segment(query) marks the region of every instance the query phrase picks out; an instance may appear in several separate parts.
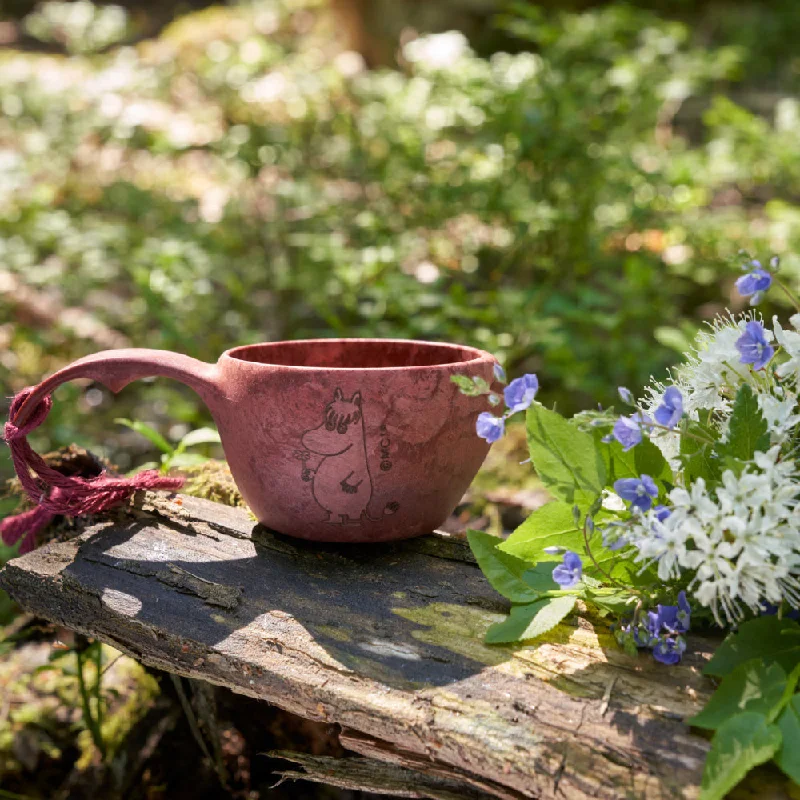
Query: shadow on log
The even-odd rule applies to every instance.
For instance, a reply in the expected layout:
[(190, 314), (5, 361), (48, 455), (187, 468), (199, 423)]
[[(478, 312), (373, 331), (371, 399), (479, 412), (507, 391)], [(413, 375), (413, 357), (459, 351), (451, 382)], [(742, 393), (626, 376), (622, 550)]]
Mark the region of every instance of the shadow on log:
[[(379, 775), (406, 783), (418, 775), (413, 796), (516, 798), (696, 798), (708, 741), (691, 733), (680, 720), (698, 711), (714, 687), (700, 672), (711, 645), (694, 637), (683, 664), (668, 669), (647, 658), (631, 658), (618, 649), (606, 627), (575, 616), (538, 641), (518, 646), (486, 646), (482, 640), (487, 627), (501, 618), (507, 607), (475, 567), (467, 545), (444, 534), (383, 545), (323, 545), (282, 537), (254, 524), (246, 511), (195, 498), (148, 495), (137, 498), (134, 507), (90, 524), (73, 540), (51, 544), (9, 563), (0, 574), (0, 584), (29, 611), (107, 642), (152, 666), (259, 698), (308, 719), (338, 724), (343, 745), (368, 759), (330, 771), (331, 782), (338, 786)], [(789, 798), (788, 787), (779, 781), (762, 785), (761, 798)], [(319, 780), (327, 766), (307, 760), (300, 763), (309, 779)]]

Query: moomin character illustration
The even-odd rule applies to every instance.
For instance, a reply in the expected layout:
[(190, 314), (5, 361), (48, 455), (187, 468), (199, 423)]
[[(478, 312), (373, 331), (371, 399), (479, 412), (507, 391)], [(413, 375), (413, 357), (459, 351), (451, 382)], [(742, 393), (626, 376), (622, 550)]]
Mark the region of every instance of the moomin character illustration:
[[(397, 503), (387, 503), (380, 518), (371, 516), (368, 507), (374, 491), (368, 462), (361, 393), (357, 390), (350, 399), (345, 399), (341, 389), (337, 387), (332, 401), (324, 408), (324, 420), (321, 425), (305, 432), (301, 440), (305, 449), (296, 453), (296, 457), (303, 462), (302, 479), (311, 482), (313, 495), (316, 501), (328, 514), (327, 522), (338, 524), (356, 523), (363, 518), (377, 521), (397, 510)], [(308, 466), (313, 455), (323, 456), (315, 468)]]

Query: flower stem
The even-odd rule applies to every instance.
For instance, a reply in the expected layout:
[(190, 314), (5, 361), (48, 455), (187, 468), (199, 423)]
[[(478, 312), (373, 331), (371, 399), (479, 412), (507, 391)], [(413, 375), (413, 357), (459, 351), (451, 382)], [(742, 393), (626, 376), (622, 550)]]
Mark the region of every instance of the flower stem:
[[(679, 431), (664, 425), (658, 423), (653, 420), (648, 422), (640, 422), (640, 428), (657, 428), (668, 432), (677, 433), (681, 436), (687, 436), (703, 443), (711, 445), (716, 443), (712, 440), (687, 431)], [(642, 420), (646, 419), (646, 415), (642, 407), (636, 406)]]
[(602, 568), (596, 560), (591, 550), (587, 530), (587, 523), (585, 517), (582, 531), (586, 553), (600, 574), (604, 576), (611, 584), (623, 589), (628, 590), (628, 587), (620, 583), (613, 578)]
[(785, 284), (777, 278), (772, 278), (775, 282), (782, 290), (786, 294), (790, 301), (794, 306), (797, 311), (800, 311), (800, 302), (797, 298)]
[(666, 426), (656, 423), (652, 423), (651, 427), (652, 427), (671, 432), (678, 432), (680, 436), (686, 436), (702, 443), (712, 445), (716, 444), (713, 440), (684, 430), (679, 432)]
[(102, 738), (102, 734), (95, 718), (92, 712), (89, 692), (87, 686), (84, 672), (85, 662), (84, 650), (79, 647), (76, 649), (77, 667), (77, 673), (84, 723), (89, 731), (93, 742), (103, 759), (105, 759), (105, 744)]

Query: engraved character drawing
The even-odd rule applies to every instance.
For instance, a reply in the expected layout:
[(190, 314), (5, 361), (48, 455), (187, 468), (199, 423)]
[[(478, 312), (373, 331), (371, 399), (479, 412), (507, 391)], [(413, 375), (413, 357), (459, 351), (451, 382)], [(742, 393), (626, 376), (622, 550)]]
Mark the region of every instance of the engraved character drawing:
[[(363, 517), (375, 521), (381, 518), (369, 515), (368, 506), (372, 497), (373, 487), (368, 462), (361, 393), (357, 390), (350, 399), (345, 399), (341, 389), (337, 387), (332, 401), (324, 408), (324, 418), (321, 425), (305, 432), (301, 440), (305, 451), (298, 451), (295, 456), (303, 462), (302, 479), (311, 482), (314, 499), (328, 514), (327, 522), (338, 524), (357, 522)], [(383, 510), (383, 515), (392, 514), (397, 508), (397, 503), (388, 503)], [(323, 457), (314, 469), (308, 465), (313, 454)]]

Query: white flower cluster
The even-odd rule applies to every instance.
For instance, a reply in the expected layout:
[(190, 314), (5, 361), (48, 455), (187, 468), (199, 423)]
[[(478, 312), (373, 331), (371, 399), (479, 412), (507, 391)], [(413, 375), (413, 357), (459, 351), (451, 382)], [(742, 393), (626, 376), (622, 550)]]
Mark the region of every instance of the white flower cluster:
[(711, 496), (703, 479), (698, 479), (687, 489), (676, 487), (669, 494), (670, 515), (659, 520), (657, 511), (651, 511), (639, 517), (625, 538), (638, 548), (637, 562), (657, 563), (659, 577), (665, 581), (679, 578), (685, 570), (695, 573), (689, 588), (699, 603), (710, 608), (718, 622), (734, 622), (743, 616), (743, 605), (757, 613), (765, 601), (777, 605), (783, 601), (800, 608), (800, 503), (798, 499), (798, 476), (792, 460), (779, 461), (780, 447), (774, 446), (766, 453), (756, 453), (754, 460), (738, 477), (730, 470), (724, 472), (721, 484)]
[[(667, 385), (675, 386), (681, 391), (684, 411), (689, 418), (696, 420), (700, 410), (712, 411), (712, 423), (718, 427), (723, 439), (727, 438), (727, 428), (736, 392), (746, 382), (753, 389), (769, 431), (772, 444), (782, 444), (800, 421), (797, 390), (800, 385), (800, 313), (789, 319), (794, 330), (784, 330), (774, 317), (774, 331), (764, 330), (767, 340), (781, 347), (784, 355), (774, 374), (781, 382), (777, 383), (768, 372), (757, 373), (741, 362), (735, 343), (743, 334), (748, 321), (758, 318), (751, 313), (740, 317), (719, 317), (708, 330), (698, 333), (694, 350), (688, 354), (686, 361), (672, 370), (667, 384), (655, 381), (647, 389), (642, 404), (643, 410), (651, 415), (660, 402)], [(678, 431), (659, 431), (654, 432), (651, 438), (676, 472), (679, 468), (680, 436)]]

